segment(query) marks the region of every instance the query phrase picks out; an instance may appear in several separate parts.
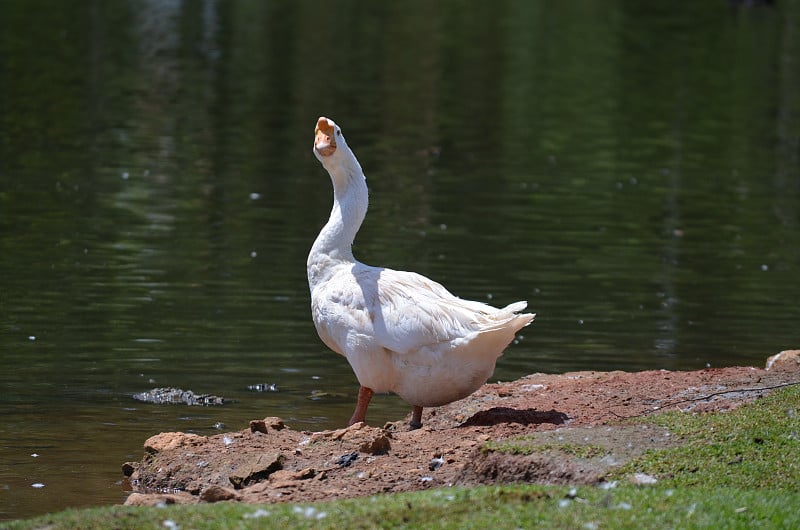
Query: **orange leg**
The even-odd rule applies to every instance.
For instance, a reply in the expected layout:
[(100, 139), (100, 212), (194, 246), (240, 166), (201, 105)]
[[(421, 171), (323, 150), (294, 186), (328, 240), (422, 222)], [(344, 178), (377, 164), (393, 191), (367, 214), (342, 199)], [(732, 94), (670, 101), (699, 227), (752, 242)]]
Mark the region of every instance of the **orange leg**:
[(419, 406), (413, 406), (412, 417), (409, 425), (411, 430), (418, 429), (422, 427), (422, 421), (421, 423), (423, 407)]
[(352, 425), (356, 423), (365, 421), (366, 414), (369, 403), (374, 393), (372, 389), (361, 385), (358, 395), (356, 408), (350, 420), (349, 419), (348, 425)]

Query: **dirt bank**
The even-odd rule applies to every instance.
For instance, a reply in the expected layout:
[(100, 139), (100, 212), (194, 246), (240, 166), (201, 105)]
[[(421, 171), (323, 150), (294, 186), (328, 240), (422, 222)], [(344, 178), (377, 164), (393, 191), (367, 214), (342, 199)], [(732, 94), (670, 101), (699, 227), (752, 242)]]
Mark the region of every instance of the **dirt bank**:
[[(783, 352), (769, 368), (735, 367), (683, 372), (657, 371), (635, 372), (581, 372), (558, 375), (534, 374), (510, 383), (488, 384), (468, 398), (437, 409), (426, 409), (421, 430), (407, 431), (409, 418), (382, 426), (358, 424), (346, 429), (318, 432), (296, 431), (277, 417), (252, 421), (249, 429), (206, 437), (182, 433), (161, 433), (146, 440), (142, 462), (124, 464), (123, 471), (129, 478), (133, 492), (125, 504), (188, 503), (227, 500), (264, 503), (309, 501), (407, 491), (450, 485), (517, 481), (582, 484), (601, 482), (606, 471), (651, 447), (663, 447), (681, 443), (663, 429), (619, 426), (620, 419), (668, 410), (703, 412), (729, 409), (756, 398), (781, 385), (800, 381), (800, 350)], [(495, 450), (504, 444), (515, 444), (511, 450)]]

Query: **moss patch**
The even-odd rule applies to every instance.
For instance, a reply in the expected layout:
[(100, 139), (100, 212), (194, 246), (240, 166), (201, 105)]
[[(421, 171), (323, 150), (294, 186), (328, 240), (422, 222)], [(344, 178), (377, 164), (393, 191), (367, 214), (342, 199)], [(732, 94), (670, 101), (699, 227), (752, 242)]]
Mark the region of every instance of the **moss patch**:
[(529, 455), (535, 453), (555, 452), (572, 457), (585, 459), (600, 458), (610, 453), (609, 449), (599, 445), (567, 443), (560, 444), (554, 443), (542, 443), (534, 436), (523, 436), (499, 441), (488, 441), (481, 449), (485, 452), (491, 451), (516, 455)]

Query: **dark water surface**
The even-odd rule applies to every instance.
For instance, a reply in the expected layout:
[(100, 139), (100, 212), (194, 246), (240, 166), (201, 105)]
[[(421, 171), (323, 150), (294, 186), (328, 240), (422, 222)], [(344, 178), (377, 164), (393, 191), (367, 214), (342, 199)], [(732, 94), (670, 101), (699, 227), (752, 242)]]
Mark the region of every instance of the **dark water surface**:
[[(500, 361), (494, 379), (509, 380), (537, 371), (676, 369), (763, 363), (765, 357), (800, 343), (800, 1), (740, 8), (725, 2), (541, 2), (402, 2), (51, 1), (1, 0), (0, 10), (0, 518), (15, 518), (71, 507), (122, 502), (121, 463), (141, 458), (143, 440), (161, 431), (180, 430), (207, 434), (244, 428), (248, 419), (280, 415), (295, 429), (340, 427), (351, 414), (358, 385), (345, 361), (326, 350), (311, 324), (305, 270), (306, 253), (331, 209), (330, 182), (310, 151), (315, 121), (320, 114), (338, 120), (367, 173), (373, 203), (354, 250), (364, 262), (426, 273), (460, 296), (504, 304), (526, 298), (539, 317)], [(222, 395), (236, 402), (216, 409), (145, 405), (131, 396), (159, 385)], [(395, 397), (378, 397), (370, 409), (371, 424), (400, 419), (409, 408)], [(275, 393), (247, 390), (258, 383), (275, 383)], [(330, 394), (310, 400), (316, 389)]]

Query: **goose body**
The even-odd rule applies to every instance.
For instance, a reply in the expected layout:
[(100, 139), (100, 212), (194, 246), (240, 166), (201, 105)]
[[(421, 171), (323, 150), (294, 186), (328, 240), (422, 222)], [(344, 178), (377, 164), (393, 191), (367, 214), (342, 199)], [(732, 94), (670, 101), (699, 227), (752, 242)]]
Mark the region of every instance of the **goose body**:
[(366, 180), (357, 159), (347, 145), (340, 128), (331, 120), (323, 117), (318, 120), (315, 134), (314, 153), (330, 175), (334, 190), (334, 202), (330, 217), (312, 246), (307, 263), (313, 321), (320, 337), (327, 346), (347, 359), (361, 385), (357, 407), (349, 424), (364, 420), (369, 400), (374, 392), (393, 392), (413, 406), (412, 427), (420, 427), (422, 408), (443, 405), (466, 397), (482, 386), (493, 373), (496, 361), (520, 329), (531, 322), (535, 315), (521, 313), (527, 302), (517, 302), (500, 309), (479, 302), (460, 299), (436, 282), (416, 273), (369, 266), (357, 261), (352, 254), (352, 244), (366, 214), (368, 203)]

